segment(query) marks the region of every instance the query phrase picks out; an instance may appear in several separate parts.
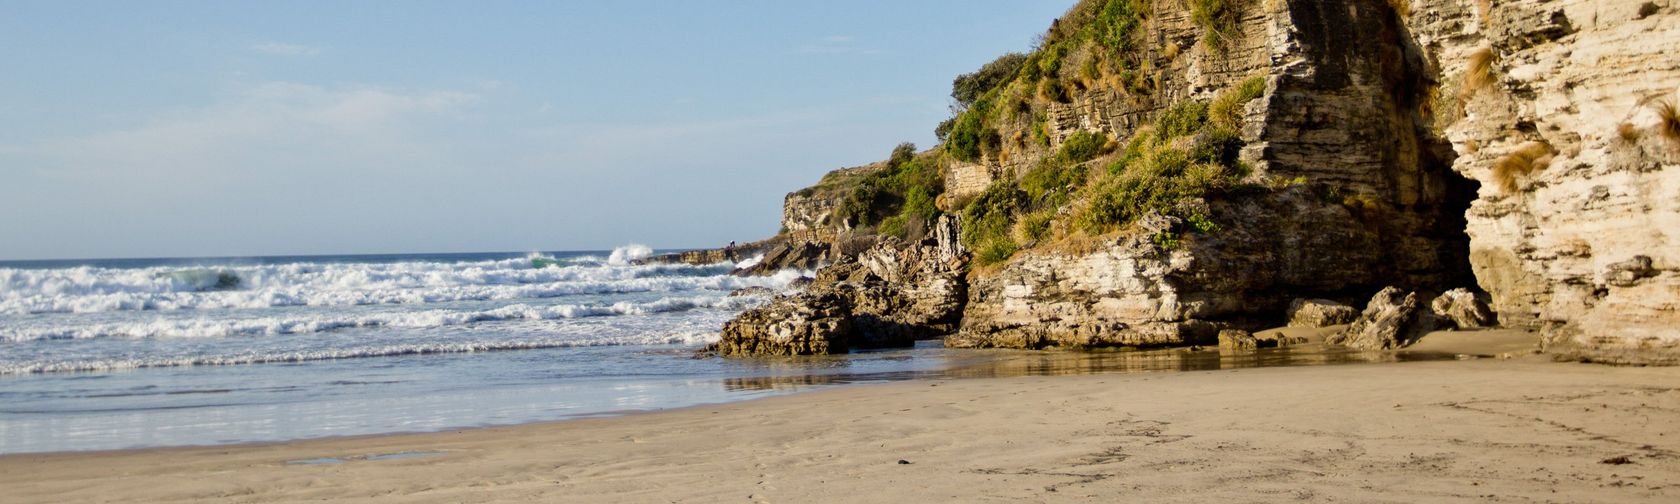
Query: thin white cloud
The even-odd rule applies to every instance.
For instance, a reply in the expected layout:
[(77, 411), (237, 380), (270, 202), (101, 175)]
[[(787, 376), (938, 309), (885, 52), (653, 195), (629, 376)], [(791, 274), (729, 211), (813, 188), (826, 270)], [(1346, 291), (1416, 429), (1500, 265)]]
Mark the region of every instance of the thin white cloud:
[(264, 82), (245, 86), (214, 105), (161, 115), (137, 126), (14, 148), (0, 153), (33, 167), (43, 176), (66, 181), (135, 178), (176, 178), (220, 174), (279, 163), (298, 165), (342, 165), (334, 159), (355, 160), (402, 158), (427, 150), (431, 141), (414, 133), (419, 126), (438, 121), (481, 101), (481, 95), (447, 90), (412, 91), (372, 86), (345, 86), (325, 87), (287, 82)]
[(321, 49), (317, 47), (295, 44), (276, 42), (267, 42), (251, 46), (250, 49), (257, 52), (270, 55), (295, 57), (304, 56), (312, 56), (320, 53)]

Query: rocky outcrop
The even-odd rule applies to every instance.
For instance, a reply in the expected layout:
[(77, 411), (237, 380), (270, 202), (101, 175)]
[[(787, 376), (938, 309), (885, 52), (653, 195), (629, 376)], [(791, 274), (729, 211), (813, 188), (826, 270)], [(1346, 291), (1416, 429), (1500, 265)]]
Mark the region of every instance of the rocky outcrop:
[(913, 340), (943, 335), (955, 331), (967, 298), (965, 274), (968, 254), (958, 241), (956, 219), (946, 216), (937, 221), (930, 236), (921, 242), (906, 245), (895, 239), (885, 239), (853, 259), (819, 271), (816, 279), (808, 289), (814, 292), (832, 292), (849, 301), (855, 324), (860, 332)]
[(1433, 314), (1459, 329), (1475, 329), (1495, 326), (1497, 322), (1495, 316), (1488, 307), (1482, 296), (1465, 289), (1461, 288), (1451, 290), (1440, 295), (1430, 302), (1430, 307)]
[(1298, 327), (1319, 328), (1350, 323), (1360, 314), (1357, 309), (1335, 301), (1322, 299), (1296, 299), (1291, 304), (1287, 313), (1289, 327)]
[(1260, 345), (1260, 343), (1253, 334), (1247, 331), (1238, 329), (1227, 329), (1219, 332), (1218, 339), (1219, 348), (1223, 351), (1228, 350), (1236, 351), (1251, 350), (1257, 349)]
[(1362, 350), (1384, 350), (1401, 348), (1414, 342), (1433, 329), (1432, 318), (1427, 309), (1421, 309), (1417, 293), (1404, 291), (1393, 286), (1384, 289), (1372, 298), (1363, 312), (1347, 329), (1331, 337), (1326, 343)]
[(1201, 203), (1219, 230), (1179, 237), (1172, 232), (1186, 228), (1179, 222), (1146, 220), (1130, 231), (1077, 250), (1026, 250), (995, 270), (976, 273), (960, 335), (947, 340), (947, 345), (1025, 348), (1210, 344), (1221, 328), (1280, 325), (1293, 298), (1363, 294), (1389, 283), (1434, 291), (1470, 281), (1462, 216), (1470, 185), (1449, 168), (1450, 146), (1430, 133), (1427, 117), (1416, 112), (1426, 93), (1422, 78), (1427, 62), (1411, 44), (1395, 10), (1384, 0), (1358, 0), (1332, 3), (1308, 1), (1246, 3), (1241, 9), (1241, 29), (1220, 52), (1194, 43), (1200, 33), (1177, 4), (1156, 1), (1149, 38), (1190, 48), (1189, 57), (1156, 54), (1162, 73), (1160, 87), (1152, 97), (1121, 99), (1093, 90), (1050, 114), (1051, 137), (1059, 139), (1078, 129), (1094, 129), (1125, 139), (1165, 104), (1209, 95), (1250, 75), (1267, 75), (1266, 93), (1247, 107), (1241, 135), (1247, 144), (1240, 157), (1255, 171), (1248, 180), (1265, 187)]
[(833, 248), (824, 243), (805, 241), (781, 241), (762, 250), (760, 259), (755, 263), (740, 269), (737, 273), (745, 275), (769, 275), (785, 269), (795, 269), (805, 271), (815, 270), (832, 260), (831, 253)]
[[(927, 239), (909, 245), (894, 239), (883, 239), (868, 250), (820, 270), (803, 294), (777, 299), (769, 306), (747, 312), (726, 324), (720, 350), (724, 355), (802, 355), (814, 353), (844, 353), (849, 347), (870, 348), (909, 346), (916, 340), (947, 334), (955, 329), (966, 301), (965, 271), (969, 253), (958, 243), (956, 218), (940, 217)], [(789, 326), (805, 323), (818, 325), (810, 332), (802, 332)]]
[(845, 353), (854, 345), (866, 345), (885, 342), (855, 339), (848, 302), (835, 294), (799, 294), (775, 299), (771, 304), (749, 310), (724, 325), (717, 349), (722, 356), (785, 356)]
[(1602, 353), (1614, 361), (1673, 360), (1680, 356), (1680, 213), (1680, 137), (1664, 133), (1677, 124), (1664, 106), (1680, 101), (1680, 5), (1670, 0), (1514, 0), (1476, 3), (1462, 0), (1415, 0), (1409, 26), (1432, 63), (1442, 98), (1438, 121), (1458, 154), (1454, 169), (1482, 184), (1468, 215), (1471, 261), (1478, 285), (1489, 293), (1502, 324), (1543, 330), (1550, 350), (1578, 353), (1589, 360)]
[[(1065, 86), (1066, 95), (1010, 105), (1035, 117), (998, 131), (1001, 140), (971, 163), (946, 160), (940, 209), (947, 213), (994, 182), (1019, 178), (1079, 131), (1101, 132), (1121, 144), (1172, 104), (1205, 99), (1252, 76), (1264, 76), (1265, 92), (1241, 108), (1241, 161), (1249, 173), (1240, 190), (1179, 204), (1170, 214), (1205, 216), (1215, 229), (1152, 212), (1121, 231), (1047, 246), (1035, 243), (996, 265), (971, 270), (938, 245), (955, 239), (857, 246), (855, 224), (836, 217), (847, 182), (883, 164), (834, 172), (815, 187), (789, 195), (783, 210), (788, 252), (766, 254), (813, 264), (814, 250), (790, 248), (798, 242), (827, 244), (816, 264), (831, 264), (809, 288), (845, 300), (853, 326), (875, 333), (924, 337), (957, 328), (947, 346), (1012, 348), (1207, 345), (1238, 331), (1285, 324), (1314, 327), (1353, 322), (1335, 341), (1358, 348), (1400, 348), (1435, 326), (1473, 328), (1501, 325), (1543, 330), (1550, 349), (1615, 362), (1680, 362), (1680, 250), (1673, 237), (1680, 225), (1680, 61), (1680, 6), (1672, 0), (1409, 0), (1231, 2), (1238, 18), (1216, 49), (1201, 41), (1209, 35), (1180, 2), (1151, 2), (1128, 66), (1149, 74), (1120, 85), (1096, 78)], [(1355, 300), (1390, 284), (1360, 313), (1321, 299)], [(1056, 211), (1059, 218), (1080, 210), (1078, 200)], [(1488, 294), (1453, 289), (1473, 282)]]

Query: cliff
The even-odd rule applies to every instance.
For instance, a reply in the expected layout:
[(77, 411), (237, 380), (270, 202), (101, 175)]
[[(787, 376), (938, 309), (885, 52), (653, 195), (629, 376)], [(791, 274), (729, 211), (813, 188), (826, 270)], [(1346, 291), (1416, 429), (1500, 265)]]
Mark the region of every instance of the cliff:
[(1680, 350), (1680, 242), (1673, 234), (1680, 233), (1680, 120), (1674, 111), (1680, 95), (1680, 14), (1673, 1), (1512, 0), (1492, 4), (1439, 0), (1418, 3), (1412, 29), (1447, 83), (1455, 84), (1461, 107), (1442, 124), (1458, 155), (1453, 169), (1483, 185), (1467, 214), (1472, 265), (1479, 285), (1493, 296), (1494, 307), (1506, 325), (1539, 329), (1553, 349), (1597, 360), (1675, 363)]
[[(924, 153), (904, 144), (882, 163), (830, 173), (820, 184), (787, 196), (781, 239), (823, 249), (823, 262), (853, 272), (861, 254), (878, 258), (928, 247), (973, 251), (951, 291), (967, 293), (950, 346), (1037, 348), (1212, 344), (1221, 330), (1282, 326), (1292, 301), (1321, 298), (1357, 305), (1390, 285), (1428, 298), (1452, 288), (1475, 286), (1487, 291), (1503, 325), (1539, 330), (1550, 348), (1591, 359), (1664, 363), (1680, 348), (1680, 286), (1671, 234), (1680, 206), (1680, 122), (1673, 109), (1680, 78), (1680, 12), (1667, 2), (1487, 0), (1085, 0), (1055, 23), (1031, 53), (1007, 55), (953, 83), (959, 114), (938, 128), (943, 144)], [(957, 246), (929, 236), (933, 221), (961, 221)], [(916, 290), (887, 277), (920, 278), (903, 272), (866, 279), (879, 293)], [(944, 313), (917, 334), (950, 331)], [(818, 291), (859, 282), (818, 278)], [(955, 262), (945, 261), (937, 273), (946, 279)], [(928, 319), (888, 311), (895, 320)]]

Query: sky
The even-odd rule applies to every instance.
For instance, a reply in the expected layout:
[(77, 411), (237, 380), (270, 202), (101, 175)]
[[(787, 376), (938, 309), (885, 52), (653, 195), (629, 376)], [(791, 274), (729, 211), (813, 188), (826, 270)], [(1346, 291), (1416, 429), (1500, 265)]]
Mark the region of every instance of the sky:
[(950, 81), (1008, 51), (1024, 51), (1073, 0), (807, 1), (488, 1), (226, 2), (0, 1), (0, 259), (163, 257), (608, 249), (631, 242), (663, 248), (707, 247), (768, 237), (778, 230), (782, 197), (832, 170), (882, 160), (901, 141), (932, 147), (934, 126), (948, 116)]

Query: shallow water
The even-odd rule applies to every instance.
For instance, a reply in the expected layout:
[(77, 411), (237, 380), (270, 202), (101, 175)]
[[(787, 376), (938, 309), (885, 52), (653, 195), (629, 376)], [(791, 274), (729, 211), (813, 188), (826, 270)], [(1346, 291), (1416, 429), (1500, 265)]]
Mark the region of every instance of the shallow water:
[(835, 385), (917, 379), (1191, 370), (1394, 361), (1394, 355), (1287, 348), (1234, 355), (1176, 350), (1086, 353), (952, 350), (927, 341), (914, 348), (822, 357), (771, 360), (692, 358), (695, 348), (715, 340), (722, 322), (764, 298), (728, 296), (746, 286), (783, 287), (800, 273), (790, 271), (773, 278), (740, 278), (727, 274), (736, 266), (634, 266), (623, 259), (644, 252), (624, 249), (610, 253), (503, 254), (151, 260), (0, 264), (0, 454), (276, 441), (331, 436), (430, 431), (620, 414), (749, 399)]

